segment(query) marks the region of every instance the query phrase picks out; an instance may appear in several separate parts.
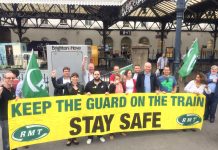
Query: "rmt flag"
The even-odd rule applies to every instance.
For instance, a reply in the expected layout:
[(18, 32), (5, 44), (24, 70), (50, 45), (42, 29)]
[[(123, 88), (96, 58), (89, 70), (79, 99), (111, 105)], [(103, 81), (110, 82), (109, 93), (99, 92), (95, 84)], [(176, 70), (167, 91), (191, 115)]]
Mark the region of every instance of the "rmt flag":
[(199, 55), (199, 52), (198, 43), (197, 39), (196, 39), (189, 50), (185, 57), (183, 61), (183, 64), (179, 71), (179, 75), (182, 77), (185, 77), (189, 75), (193, 69)]
[(39, 69), (36, 59), (35, 55), (32, 50), (32, 52), (30, 58), (25, 75), (22, 88), (22, 93), (24, 98), (31, 98), (40, 97), (44, 97), (48, 96), (48, 91), (46, 86), (42, 77), (41, 71)]

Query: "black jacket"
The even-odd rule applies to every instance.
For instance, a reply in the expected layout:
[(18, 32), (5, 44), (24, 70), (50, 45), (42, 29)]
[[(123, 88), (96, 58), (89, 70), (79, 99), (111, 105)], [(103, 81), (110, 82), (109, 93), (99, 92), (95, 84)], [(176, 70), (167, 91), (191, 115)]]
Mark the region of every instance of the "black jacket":
[(0, 95), (0, 121), (8, 120), (8, 101), (11, 100), (15, 99), (15, 91), (12, 87), (10, 92), (7, 88), (6, 89), (3, 85), (2, 88), (3, 86), (3, 90), (1, 94)]
[[(144, 77), (145, 79), (144, 71), (140, 73), (139, 73), (137, 78), (136, 87), (137, 93), (142, 93), (146, 92), (144, 90)], [(151, 92), (155, 92), (155, 91), (157, 88), (157, 79), (155, 74), (151, 73), (150, 80)]]
[[(54, 87), (62, 92), (63, 92), (63, 88), (64, 89), (64, 93), (61, 95), (75, 95), (73, 92), (73, 88), (71, 83), (59, 84), (57, 83), (56, 78), (52, 78), (52, 82)], [(84, 86), (78, 83), (77, 87), (78, 85), (78, 94), (84, 94)]]
[[(53, 83), (54, 89), (55, 87), (54, 92), (54, 96), (62, 96), (64, 94), (63, 89), (60, 88), (56, 88)], [(59, 84), (63, 84), (63, 77), (60, 77), (60, 79), (59, 77), (55, 83)], [(55, 77), (55, 79), (56, 79), (56, 78)], [(52, 82), (53, 82), (53, 81), (52, 80)]]
[(86, 93), (89, 92), (92, 94), (104, 94), (109, 91), (108, 87), (106, 83), (107, 82), (105, 82), (101, 80), (101, 81), (97, 86), (94, 82), (94, 78), (93, 80), (88, 82), (85, 87), (85, 91)]

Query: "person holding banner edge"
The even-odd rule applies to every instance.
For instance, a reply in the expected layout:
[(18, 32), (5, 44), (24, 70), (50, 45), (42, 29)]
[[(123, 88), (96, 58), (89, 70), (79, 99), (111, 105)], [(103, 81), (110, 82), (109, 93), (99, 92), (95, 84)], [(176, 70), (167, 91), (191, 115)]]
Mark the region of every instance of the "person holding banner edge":
[[(76, 73), (72, 73), (70, 78), (71, 82), (72, 83), (58, 84), (56, 81), (56, 71), (53, 70), (51, 75), (52, 79), (53, 86), (58, 89), (62, 89), (63, 90), (64, 88), (64, 95), (77, 95), (84, 94), (84, 86), (80, 84), (79, 84), (78, 80), (79, 82), (79, 75)], [(66, 145), (69, 146), (73, 143), (76, 145), (80, 144), (78, 143), (80, 142), (76, 139), (78, 138), (70, 138), (72, 139), (68, 139)]]
[(216, 65), (212, 65), (214, 66), (211, 66), (211, 70), (210, 72), (206, 74), (207, 80), (208, 85), (211, 90), (211, 93), (210, 94), (206, 94), (206, 101), (205, 112), (204, 119), (207, 120), (208, 120), (209, 116), (210, 118), (210, 123), (214, 123), (215, 121), (215, 117), (217, 105), (218, 91), (218, 81), (217, 83), (218, 77), (218, 67)]
[[(198, 95), (200, 94), (207, 93), (205, 94), (210, 94), (211, 92), (211, 91), (207, 84), (206, 83), (206, 79), (204, 74), (200, 72), (201, 73), (197, 73), (194, 80), (192, 80), (185, 86), (184, 91), (188, 93), (193, 93)], [(196, 130), (192, 128), (191, 130), (193, 131), (197, 131)], [(183, 129), (183, 131), (186, 131), (186, 129)]]
[(2, 129), (2, 134), (3, 146), (3, 150), (10, 150), (9, 141), (8, 124), (8, 101), (11, 100), (15, 99), (15, 89), (13, 87), (13, 80), (15, 79), (15, 75), (12, 72), (8, 71), (4, 74), (4, 79), (3, 84), (0, 88), (0, 125)]
[[(102, 81), (100, 78), (100, 71), (96, 70), (94, 72), (94, 78), (93, 80), (88, 82), (85, 87), (85, 91), (87, 95), (94, 94), (109, 94), (109, 90), (107, 85), (106, 82)], [(91, 144), (93, 140), (94, 136), (88, 136), (87, 144)], [(101, 142), (103, 143), (105, 142), (105, 138), (103, 136), (99, 135), (98, 137)]]

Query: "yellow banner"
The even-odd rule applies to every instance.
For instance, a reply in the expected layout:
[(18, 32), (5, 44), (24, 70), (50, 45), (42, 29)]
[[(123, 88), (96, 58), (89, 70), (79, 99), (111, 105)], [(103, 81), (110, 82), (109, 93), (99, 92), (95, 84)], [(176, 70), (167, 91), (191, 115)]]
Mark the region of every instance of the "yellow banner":
[(90, 95), (68, 96), (23, 99), (18, 101), (9, 101), (9, 129), (10, 145), (12, 149), (24, 146), (29, 145), (77, 137), (92, 135), (101, 135), (118, 132), (140, 131), (149, 130), (162, 130), (196, 128), (201, 129), (202, 127), (205, 102), (205, 95), (187, 94), (182, 93), (172, 94), (159, 94), (151, 93), (147, 94), (138, 93), (134, 94), (128, 94)]

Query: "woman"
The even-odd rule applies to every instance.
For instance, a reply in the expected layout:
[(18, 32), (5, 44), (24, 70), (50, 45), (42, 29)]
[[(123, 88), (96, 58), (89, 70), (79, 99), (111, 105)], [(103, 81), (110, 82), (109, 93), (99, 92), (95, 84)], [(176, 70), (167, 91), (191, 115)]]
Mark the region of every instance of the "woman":
[[(118, 74), (115, 75), (114, 83), (111, 83), (109, 86), (109, 93), (124, 93), (124, 89), (123, 85), (121, 81), (121, 76)], [(112, 140), (114, 139), (114, 135), (112, 132), (109, 137), (111, 141)], [(126, 133), (120, 133), (121, 135), (126, 136)]]
[(124, 88), (125, 93), (135, 93), (136, 91), (136, 79), (135, 81), (132, 77), (132, 71), (130, 70), (126, 70), (124, 74), (125, 75)]
[[(190, 81), (186, 86), (184, 89), (185, 92), (197, 94), (197, 95), (202, 94), (205, 92), (205, 93), (210, 94), (211, 92), (210, 87), (209, 89), (207, 83), (206, 85), (206, 80), (204, 74), (202, 73), (197, 73), (195, 79), (195, 80)], [(192, 131), (196, 131), (195, 129), (191, 129)], [(185, 131), (187, 130), (182, 130)]]
[(123, 83), (122, 85), (121, 81), (121, 77), (118, 73), (117, 75), (116, 73), (114, 83), (111, 83), (109, 87), (109, 93), (124, 93)]
[[(70, 78), (71, 82), (72, 83), (61, 84), (57, 84), (56, 79), (56, 72), (54, 71), (52, 71), (52, 82), (54, 87), (59, 89), (63, 89), (64, 91), (64, 95), (73, 95), (84, 94), (84, 86), (80, 84), (79, 84), (78, 80), (79, 82), (79, 75), (76, 73), (72, 73)], [(77, 139), (78, 138), (70, 138), (72, 139), (68, 139), (66, 145), (69, 146), (73, 143), (76, 145), (80, 144), (79, 143)]]
[(199, 94), (203, 94), (205, 92), (208, 94), (212, 93), (211, 92), (211, 91), (208, 87), (208, 85), (206, 85), (206, 81), (205, 77), (203, 73), (197, 73), (196, 78), (195, 76), (195, 80), (190, 81), (186, 86), (184, 89), (185, 92)]

